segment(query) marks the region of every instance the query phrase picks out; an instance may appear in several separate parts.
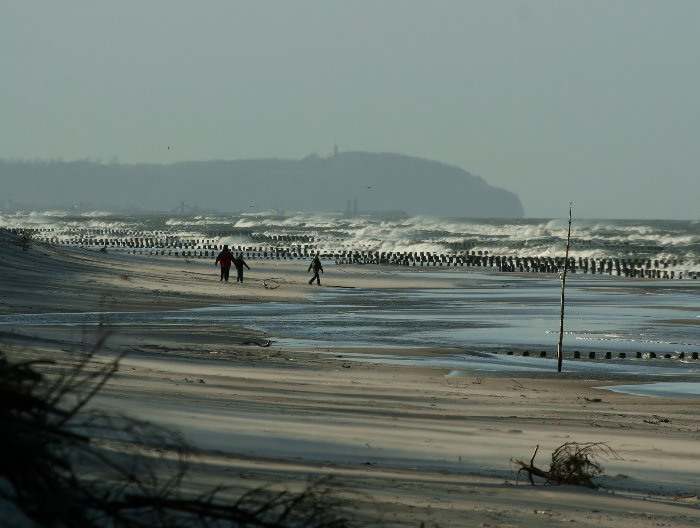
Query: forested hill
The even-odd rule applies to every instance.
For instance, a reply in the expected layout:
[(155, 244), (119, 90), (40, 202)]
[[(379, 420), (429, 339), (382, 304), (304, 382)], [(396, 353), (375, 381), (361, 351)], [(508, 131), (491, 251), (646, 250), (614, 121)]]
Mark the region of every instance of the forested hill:
[(488, 185), (484, 180), (457, 167), (410, 156), (381, 153), (347, 152), (324, 158), (312, 155), (300, 160), (259, 159), (255, 160), (181, 162), (166, 165), (152, 164), (104, 164), (88, 161), (64, 162), (0, 162), (1, 206), (5, 209), (31, 207), (167, 211), (175, 209), (182, 204), (191, 209), (227, 212), (276, 209), (290, 211), (343, 211), (364, 212), (403, 211), (410, 215), (427, 215), (445, 217), (523, 217), (524, 211), (518, 196), (509, 191)]

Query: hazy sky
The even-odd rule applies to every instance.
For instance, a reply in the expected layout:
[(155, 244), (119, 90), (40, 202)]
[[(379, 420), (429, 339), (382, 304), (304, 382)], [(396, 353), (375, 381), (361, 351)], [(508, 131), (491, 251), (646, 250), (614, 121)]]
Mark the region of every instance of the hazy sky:
[(571, 200), (577, 217), (699, 219), (700, 211), (700, 1), (433, 0), (205, 1), (63, 1), (0, 0), (0, 159), (97, 159), (127, 163), (250, 158), (302, 158), (309, 154), (329, 155), (336, 143), (341, 151), (396, 152), (453, 164), (521, 196), (528, 217), (565, 217)]

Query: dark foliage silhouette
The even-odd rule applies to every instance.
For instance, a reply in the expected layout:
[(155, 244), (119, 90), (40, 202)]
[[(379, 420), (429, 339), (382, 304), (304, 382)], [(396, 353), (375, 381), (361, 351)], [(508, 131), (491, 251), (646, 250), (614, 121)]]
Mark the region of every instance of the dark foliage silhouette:
[(106, 340), (103, 334), (89, 350), (70, 354), (67, 362), (36, 359), (37, 353), (22, 354), (32, 359), (11, 360), (5, 350), (0, 351), (0, 437), (0, 497), (13, 505), (38, 526), (57, 527), (130, 527), (177, 526), (342, 528), (351, 525), (341, 514), (341, 503), (334, 496), (327, 481), (314, 482), (298, 493), (259, 488), (232, 499), (225, 488), (217, 487), (195, 496), (182, 491), (188, 472), (188, 457), (193, 453), (179, 434), (136, 419), (93, 410), (89, 404), (95, 395), (118, 369), (120, 358), (105, 362), (96, 360), (95, 354)]

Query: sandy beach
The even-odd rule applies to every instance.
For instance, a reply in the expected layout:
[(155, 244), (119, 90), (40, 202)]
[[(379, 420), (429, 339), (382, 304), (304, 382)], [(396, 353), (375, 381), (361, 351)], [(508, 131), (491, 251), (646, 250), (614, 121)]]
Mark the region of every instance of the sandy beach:
[[(4, 350), (11, 356), (37, 354), (52, 357), (95, 341), (99, 332), (110, 333), (100, 354), (105, 360), (125, 352), (118, 372), (93, 401), (93, 405), (177, 429), (198, 451), (189, 485), (203, 487), (224, 484), (241, 491), (269, 483), (297, 490), (313, 479), (327, 477), (361, 526), (492, 527), (537, 526), (608, 527), (697, 526), (700, 521), (700, 399), (689, 397), (644, 397), (607, 391), (602, 387), (649, 380), (633, 377), (547, 372), (468, 372), (455, 377), (448, 368), (356, 360), (358, 350), (287, 348), (275, 343), (275, 336), (254, 329), (220, 324), (185, 327), (110, 325), (108, 315), (100, 327), (3, 325), (0, 330)], [(4, 242), (0, 246), (0, 315), (67, 312), (142, 312), (265, 302), (306, 302), (310, 289), (305, 261), (250, 261), (244, 284), (221, 283), (213, 260), (124, 255), (36, 244), (28, 252)], [(534, 464), (547, 470), (552, 451), (565, 442), (602, 442), (618, 455), (601, 461), (606, 473), (598, 479), (599, 489), (565, 486), (530, 486), (510, 459), (529, 460), (536, 446), (540, 447)], [(327, 267), (321, 288), (383, 289), (398, 288), (451, 288), (451, 280), (392, 274), (376, 266)], [(404, 352), (424, 356), (446, 352), (428, 347)], [(361, 351), (387, 354), (381, 349)]]

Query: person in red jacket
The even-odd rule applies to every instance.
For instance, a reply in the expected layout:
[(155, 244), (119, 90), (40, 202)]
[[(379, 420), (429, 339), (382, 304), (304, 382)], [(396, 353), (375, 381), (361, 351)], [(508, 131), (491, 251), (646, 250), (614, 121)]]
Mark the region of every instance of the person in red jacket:
[(221, 268), (221, 276), (220, 281), (229, 281), (229, 274), (231, 265), (234, 259), (234, 256), (230, 250), (229, 251), (228, 245), (224, 245), (223, 249), (216, 258), (215, 265), (219, 264)]

